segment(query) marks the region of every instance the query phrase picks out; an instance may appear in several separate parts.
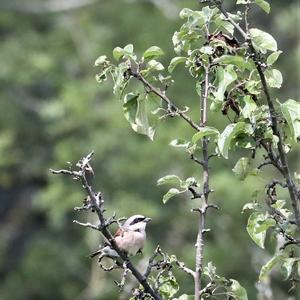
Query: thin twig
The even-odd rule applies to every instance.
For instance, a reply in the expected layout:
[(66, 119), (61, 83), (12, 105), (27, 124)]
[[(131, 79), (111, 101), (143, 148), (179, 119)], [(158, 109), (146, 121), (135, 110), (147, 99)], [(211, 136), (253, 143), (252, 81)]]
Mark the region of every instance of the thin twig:
[(178, 115), (187, 122), (190, 126), (194, 128), (195, 130), (200, 131), (201, 127), (199, 126), (188, 116), (173, 103), (164, 93), (154, 86), (144, 78), (141, 74), (130, 69), (129, 71), (130, 75), (134, 77), (138, 80), (143, 83), (143, 84), (147, 89), (148, 92), (152, 92), (155, 94), (164, 101), (168, 105), (168, 109), (170, 109), (173, 113)]
[[(104, 203), (101, 193), (94, 192), (86, 177), (86, 172), (92, 173), (92, 169), (90, 165), (90, 161), (94, 153), (94, 151), (81, 159), (76, 165), (79, 169), (79, 171), (67, 170), (60, 170), (56, 171), (51, 169), (50, 171), (54, 174), (63, 174), (75, 177), (76, 180), (80, 180), (81, 183), (88, 196), (88, 202), (90, 203), (92, 211), (95, 211), (100, 221), (98, 226), (93, 225), (89, 223), (82, 223), (75, 221), (77, 223), (83, 226), (88, 227), (95, 229), (102, 231), (101, 232), (108, 242), (110, 247), (117, 253), (120, 258), (126, 265), (133, 275), (137, 280), (143, 287), (146, 293), (150, 294), (155, 300), (162, 300), (162, 299), (158, 292), (153, 289), (148, 282), (146, 277), (141, 274), (132, 263), (124, 252), (119, 249), (112, 234), (108, 228), (109, 222), (108, 223), (103, 214), (104, 211), (102, 207)], [(112, 218), (110, 222), (116, 221)]]

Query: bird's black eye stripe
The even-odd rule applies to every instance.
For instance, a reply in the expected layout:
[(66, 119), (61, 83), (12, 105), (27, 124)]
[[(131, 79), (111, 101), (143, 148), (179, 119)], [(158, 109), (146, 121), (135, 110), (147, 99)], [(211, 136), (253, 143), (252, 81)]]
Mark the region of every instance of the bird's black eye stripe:
[(145, 220), (145, 217), (140, 217), (142, 218), (137, 218), (133, 220), (130, 224), (131, 225), (133, 225), (137, 223), (141, 222)]

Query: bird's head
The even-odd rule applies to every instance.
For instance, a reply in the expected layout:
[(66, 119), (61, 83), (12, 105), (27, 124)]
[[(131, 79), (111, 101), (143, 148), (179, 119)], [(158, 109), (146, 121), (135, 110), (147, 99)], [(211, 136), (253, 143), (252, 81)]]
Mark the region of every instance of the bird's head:
[(147, 223), (151, 221), (151, 218), (146, 217), (142, 215), (134, 215), (130, 217), (124, 222), (123, 227), (125, 230), (128, 229), (135, 231), (144, 231), (146, 227)]

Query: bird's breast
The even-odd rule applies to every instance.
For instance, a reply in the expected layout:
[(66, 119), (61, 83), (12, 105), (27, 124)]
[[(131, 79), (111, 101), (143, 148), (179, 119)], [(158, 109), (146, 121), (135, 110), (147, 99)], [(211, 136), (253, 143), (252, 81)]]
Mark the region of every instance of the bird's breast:
[(115, 238), (117, 243), (118, 244), (120, 249), (128, 253), (128, 255), (136, 255), (137, 252), (144, 247), (145, 239), (146, 238), (145, 233), (143, 233), (135, 231), (124, 231), (123, 236), (119, 236)]

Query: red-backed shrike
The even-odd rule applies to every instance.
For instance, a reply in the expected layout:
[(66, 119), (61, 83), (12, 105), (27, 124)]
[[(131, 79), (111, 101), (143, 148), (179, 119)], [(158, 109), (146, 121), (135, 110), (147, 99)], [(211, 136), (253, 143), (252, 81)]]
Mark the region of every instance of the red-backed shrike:
[[(146, 231), (145, 231), (147, 223), (152, 220), (142, 215), (133, 215), (125, 221), (123, 225), (119, 227), (114, 236), (115, 241), (120, 250), (124, 251), (127, 255), (132, 256), (136, 255), (140, 251), (143, 249), (146, 239)], [(91, 254), (90, 256), (93, 257), (99, 254), (104, 256), (115, 257), (119, 256), (116, 251), (109, 246), (105, 246), (105, 247)]]

